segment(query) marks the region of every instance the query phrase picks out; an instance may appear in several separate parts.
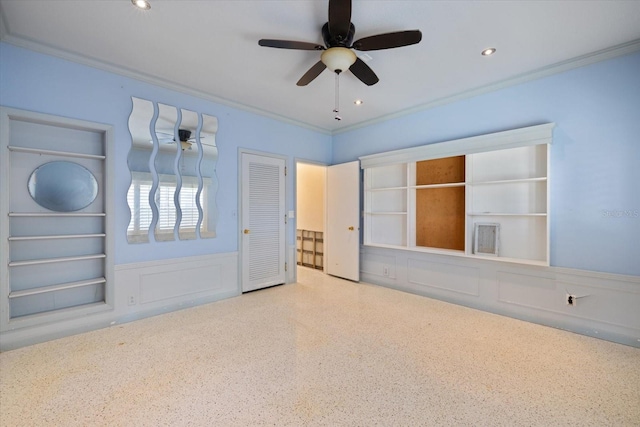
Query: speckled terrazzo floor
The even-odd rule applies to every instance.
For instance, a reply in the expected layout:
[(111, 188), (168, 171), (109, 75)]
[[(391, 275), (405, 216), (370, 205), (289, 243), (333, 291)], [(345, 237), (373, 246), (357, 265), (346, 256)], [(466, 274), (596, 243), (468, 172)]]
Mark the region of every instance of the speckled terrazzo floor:
[(376, 286), (345, 282), (308, 269), (298, 268), (299, 284), (277, 287), (210, 304), (0, 354), (0, 426), (163, 426), (286, 426), (414, 426), (425, 425), (548, 426), (557, 425), (640, 426), (640, 349), (629, 347), (482, 312)]

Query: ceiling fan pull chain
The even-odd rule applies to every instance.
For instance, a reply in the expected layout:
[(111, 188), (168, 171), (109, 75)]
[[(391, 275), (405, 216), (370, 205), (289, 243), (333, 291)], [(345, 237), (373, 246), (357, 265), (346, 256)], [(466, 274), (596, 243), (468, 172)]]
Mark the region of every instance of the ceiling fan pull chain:
[(339, 78), (340, 74), (337, 70), (336, 72), (335, 83), (335, 107), (333, 111), (335, 114), (336, 112), (335, 120), (341, 121), (341, 117), (339, 115)]

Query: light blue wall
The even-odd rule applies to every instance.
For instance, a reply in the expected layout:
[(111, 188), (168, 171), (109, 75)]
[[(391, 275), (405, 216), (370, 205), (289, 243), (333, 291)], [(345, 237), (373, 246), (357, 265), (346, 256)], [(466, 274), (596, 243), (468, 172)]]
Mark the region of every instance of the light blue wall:
[[(0, 104), (15, 108), (113, 125), (115, 138), (114, 160), (115, 166), (115, 264), (238, 251), (237, 220), (232, 214), (237, 210), (238, 180), (238, 148), (287, 155), (289, 170), (294, 170), (294, 158), (302, 158), (329, 164), (331, 157), (331, 136), (229, 107), (118, 75), (16, 47), (5, 43), (0, 43)], [(132, 96), (151, 100), (219, 117), (219, 131), (216, 137), (219, 153), (217, 172), (219, 183), (217, 198), (219, 217), (217, 228), (217, 238), (195, 241), (140, 244), (127, 244), (126, 231), (129, 220), (129, 211), (125, 200), (130, 180), (127, 164), (127, 156), (131, 141), (127, 126)], [(287, 210), (293, 210), (293, 174), (288, 174)], [(293, 223), (289, 232), (289, 244), (294, 245)]]
[(350, 161), (364, 155), (551, 122), (555, 122), (554, 141), (551, 151), (551, 264), (555, 266), (640, 276), (640, 53), (634, 53), (533, 81), (336, 135), (333, 139), (333, 164)]
[[(344, 133), (333, 137), (125, 77), (0, 43), (0, 105), (114, 125), (115, 135), (115, 198), (116, 239), (116, 264), (195, 255), (237, 251), (237, 220), (232, 214), (237, 208), (237, 155), (239, 147), (287, 155), (290, 171), (295, 157), (324, 163), (338, 163), (353, 160), (362, 155), (550, 122), (557, 123), (551, 155), (551, 263), (555, 266), (636, 275), (640, 275), (640, 214), (640, 175), (640, 53), (624, 56)], [(125, 200), (130, 178), (126, 165), (130, 138), (126, 125), (131, 106), (131, 95), (217, 116), (219, 120), (218, 144), (220, 156), (217, 169), (220, 184), (217, 199), (219, 210), (218, 237), (210, 240), (128, 245), (125, 234), (129, 216)], [(293, 210), (293, 174), (288, 174), (288, 210)], [(294, 233), (290, 230), (289, 244), (294, 245)]]

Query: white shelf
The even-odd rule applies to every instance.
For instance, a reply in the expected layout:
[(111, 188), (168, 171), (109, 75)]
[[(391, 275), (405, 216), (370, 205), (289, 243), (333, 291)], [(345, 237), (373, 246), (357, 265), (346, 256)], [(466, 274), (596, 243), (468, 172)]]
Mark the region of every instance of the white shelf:
[(68, 239), (89, 238), (103, 238), (107, 236), (104, 232), (100, 234), (81, 234), (49, 235), (27, 236), (13, 236), (8, 238), (9, 241), (23, 241), (46, 240)]
[(537, 177), (533, 178), (512, 179), (506, 180), (486, 181), (482, 181), (470, 182), (466, 185), (476, 186), (481, 185), (490, 185), (509, 184), (513, 183), (546, 182), (548, 177)]
[(391, 188), (406, 188), (407, 182), (407, 171), (406, 164), (402, 163), (397, 164), (382, 166), (369, 169), (365, 171), (365, 181), (367, 185), (367, 190), (371, 190)]
[(23, 212), (19, 213), (15, 212), (10, 212), (8, 217), (79, 217), (106, 217), (106, 213), (74, 213), (52, 212)]
[(367, 193), (364, 211), (367, 213), (406, 213), (407, 209), (407, 193), (406, 188), (394, 188), (396, 189), (372, 190)]
[(412, 246), (402, 245), (396, 245), (373, 243), (363, 245), (365, 246), (381, 248), (392, 249), (410, 250), (411, 251), (428, 253), (444, 255), (448, 255), (462, 257), (470, 257), (470, 255), (466, 254), (465, 251), (459, 250), (445, 249), (411, 245)]
[(386, 212), (376, 212), (370, 211), (372, 212), (365, 212), (365, 214), (370, 215), (407, 215), (407, 212), (396, 212), (392, 211)]
[(520, 147), (498, 150), (472, 154), (468, 156), (467, 182), (472, 183), (524, 182), (544, 178), (548, 175), (547, 166), (547, 148), (545, 144)]
[(53, 292), (87, 286), (106, 283), (106, 279), (103, 277), (94, 279), (65, 283), (61, 284), (42, 287), (18, 291), (14, 291), (10, 292), (9, 297), (10, 299), (23, 297), (40, 294)]
[(99, 160), (105, 160), (107, 156), (101, 155), (97, 155), (74, 152), (63, 151), (49, 150), (35, 148), (14, 146), (8, 146), (8, 149), (13, 152), (18, 152), (34, 154), (43, 155), (51, 155), (67, 157), (78, 158), (92, 159)]
[[(396, 164), (398, 156), (407, 156), (415, 150), (390, 152), (388, 163), (384, 159), (384, 153), (372, 157), (371, 167), (363, 162), (365, 180), (364, 229), (364, 244), (368, 246), (467, 257), (532, 265), (549, 265), (549, 178), (549, 146), (552, 126), (545, 126), (544, 133), (549, 137), (534, 141), (518, 141), (517, 131), (513, 133), (513, 145), (504, 145), (482, 152), (471, 146), (465, 154), (464, 170), (465, 182), (416, 185), (418, 161), (450, 157), (430, 155), (423, 157), (405, 158), (406, 163)], [(464, 250), (435, 247), (416, 246), (416, 236), (425, 231), (416, 229), (418, 221), (428, 211), (417, 212), (419, 190), (463, 188), (464, 192)], [(475, 223), (496, 223), (500, 225), (499, 244), (500, 251), (497, 257), (473, 254), (473, 236)]]
[(56, 263), (66, 262), (81, 261), (97, 259), (104, 259), (106, 256), (106, 254), (98, 254), (94, 255), (90, 255), (70, 257), (49, 258), (34, 260), (30, 260), (9, 262), (8, 265), (10, 267), (17, 267), (38, 265)]
[(379, 188), (374, 188), (368, 189), (365, 191), (375, 192), (390, 191), (401, 190), (405, 190), (408, 188), (406, 187), (383, 187)]
[(525, 216), (538, 217), (545, 217), (548, 215), (545, 213), (515, 213), (493, 212), (483, 212), (481, 213), (474, 212), (470, 213), (467, 213), (468, 216), (522, 216), (527, 217)]
[(422, 189), (441, 188), (462, 187), (463, 187), (467, 184), (463, 182), (461, 183), (453, 183), (437, 184), (421, 185), (417, 185), (411, 186), (408, 188), (415, 189)]

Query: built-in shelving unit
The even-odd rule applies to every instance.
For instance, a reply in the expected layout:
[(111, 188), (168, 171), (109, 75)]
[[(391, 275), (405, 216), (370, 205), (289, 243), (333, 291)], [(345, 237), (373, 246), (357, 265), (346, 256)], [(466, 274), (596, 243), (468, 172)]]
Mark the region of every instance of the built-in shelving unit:
[[(108, 202), (110, 184), (107, 180), (109, 143), (111, 139), (111, 127), (103, 125), (11, 109), (2, 108), (2, 166), (3, 194), (0, 199), (0, 214), (8, 218), (0, 231), (2, 238), (2, 294), (4, 298), (0, 301), (1, 329), (7, 330), (90, 313), (95, 310), (108, 309), (111, 298), (110, 279), (111, 264)], [(82, 209), (70, 208), (66, 211), (49, 208), (40, 199), (39, 180), (36, 171), (49, 164), (62, 168), (69, 167), (84, 170), (96, 185), (97, 193)], [(76, 176), (62, 174), (65, 178), (53, 179), (54, 183), (46, 189), (55, 196), (45, 195), (62, 201), (73, 197), (86, 185)]]
[(477, 225), (491, 224), (498, 229), (494, 259), (542, 265), (549, 265), (549, 154), (553, 125), (544, 125), (362, 157), (361, 162), (364, 172), (364, 245), (435, 252), (464, 256), (489, 256), (474, 249), (474, 231)]

